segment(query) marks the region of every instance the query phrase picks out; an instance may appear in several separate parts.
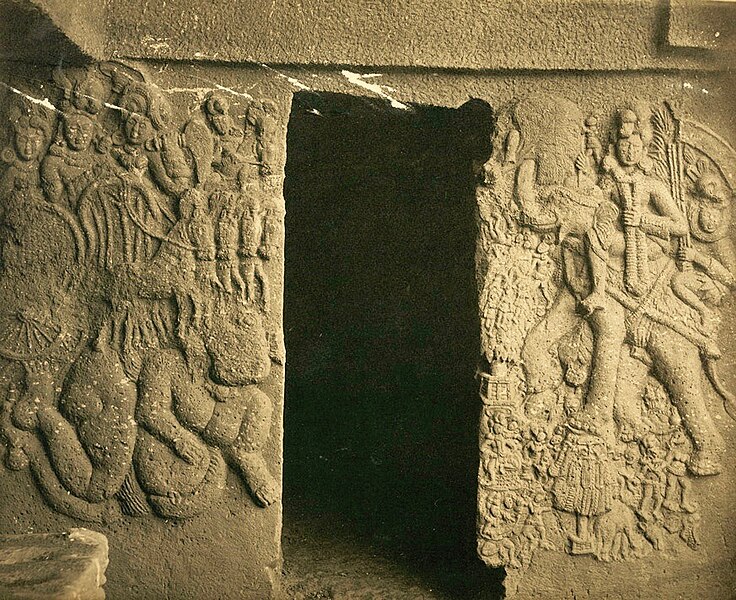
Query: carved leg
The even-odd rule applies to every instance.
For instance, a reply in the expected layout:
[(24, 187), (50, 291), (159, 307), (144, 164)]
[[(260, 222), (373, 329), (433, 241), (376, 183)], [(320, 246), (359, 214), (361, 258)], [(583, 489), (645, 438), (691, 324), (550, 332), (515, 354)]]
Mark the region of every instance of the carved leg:
[(652, 331), (649, 350), (654, 360), (654, 369), (659, 379), (667, 390), (693, 443), (694, 449), (688, 464), (689, 470), (695, 475), (703, 476), (721, 473), (721, 459), (724, 447), (722, 438), (715, 426), (706, 406), (705, 396), (702, 386), (702, 364), (698, 349), (669, 329), (659, 327)]
[(653, 486), (649, 483), (644, 483), (642, 487), (642, 497), (640, 505), (639, 514), (647, 521), (651, 520), (653, 513)]
[(260, 262), (256, 262), (254, 269), (254, 273), (260, 284), (261, 292), (261, 301), (263, 310), (266, 315), (270, 312), (270, 296), (271, 292), (270, 285), (268, 278)]
[(592, 363), (588, 393), (583, 408), (575, 419), (574, 425), (597, 434), (610, 441), (614, 440), (613, 421), (613, 413), (615, 394), (618, 381), (620, 354), (625, 335), (625, 311), (619, 304), (610, 300), (605, 311), (597, 311), (589, 318), (593, 332), (593, 344)]
[(631, 356), (629, 345), (624, 345), (621, 349), (617, 377), (614, 410), (614, 418), (620, 429), (628, 429), (635, 439), (641, 439), (647, 427), (642, 414), (642, 397), (650, 367), (641, 361)]
[(43, 367), (38, 368), (38, 365), (28, 364), (26, 368), (25, 381), (25, 391), (14, 405), (12, 416), (13, 425), (26, 431), (33, 431), (38, 425), (38, 410), (39, 406), (53, 404), (55, 396), (55, 386), (53, 374)]
[(34, 437), (33, 442), (26, 445), (25, 450), (29, 454), (30, 469), (44, 498), (54, 510), (74, 518), (90, 522), (103, 523), (109, 523), (118, 519), (121, 513), (118, 503), (113, 499), (97, 504), (88, 502), (71, 494), (60, 482), (45, 453), (42, 444)]
[(678, 477), (678, 484), (680, 491), (680, 508), (686, 512), (691, 514), (697, 512), (698, 508), (697, 503), (691, 499), (692, 488), (689, 480), (684, 477)]
[(553, 393), (562, 381), (563, 373), (556, 356), (556, 348), (553, 354), (550, 350), (559, 339), (570, 332), (580, 319), (575, 313), (577, 301), (567, 289), (562, 289), (546, 317), (533, 328), (526, 339), (522, 352), (522, 359), (526, 376), (527, 396), (525, 409), (530, 416), (544, 413), (547, 402), (556, 401), (556, 397), (552, 400)]
[(581, 305), (586, 314), (591, 314), (597, 310), (603, 310), (607, 304), (606, 292), (607, 274), (608, 276), (607, 253), (597, 244), (591, 239), (592, 231), (586, 237), (586, 248), (590, 267), (592, 283), (592, 289), (590, 294), (586, 298), (581, 301)]
[(245, 283), (246, 295), (247, 301), (254, 302), (257, 297), (255, 270), (255, 263), (256, 259), (248, 257), (242, 261), (242, 278)]
[(76, 432), (72, 425), (52, 406), (41, 406), (38, 411), (39, 431), (45, 441), (44, 445), (48, 453), (49, 461), (63, 487), (74, 495), (80, 498), (85, 498), (93, 472), (93, 467), (77, 436)]
[(680, 487), (677, 476), (671, 472), (667, 472), (666, 479), (665, 496), (662, 505), (665, 509), (672, 511), (678, 511), (680, 508), (680, 502), (681, 498)]
[(245, 405), (245, 410), (238, 435), (234, 441), (226, 451), (228, 458), (241, 472), (254, 500), (263, 506), (268, 506), (278, 498), (278, 483), (271, 474), (261, 453), (270, 435), (272, 408), (271, 400), (267, 395), (254, 386), (249, 386), (243, 390)]
[(229, 267), (234, 290), (237, 294), (238, 297), (244, 305), (247, 301), (247, 285), (240, 272), (240, 266), (237, 260), (234, 260)]

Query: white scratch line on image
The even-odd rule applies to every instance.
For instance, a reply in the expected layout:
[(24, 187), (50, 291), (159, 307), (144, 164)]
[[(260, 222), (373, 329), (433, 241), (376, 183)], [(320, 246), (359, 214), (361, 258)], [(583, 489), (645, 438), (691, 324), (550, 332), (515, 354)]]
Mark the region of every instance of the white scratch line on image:
[(239, 92), (231, 88), (217, 84), (214, 85), (218, 90), (230, 93), (231, 94), (243, 97), (250, 100), (255, 99), (251, 95), (245, 92)]
[(61, 112), (57, 107), (52, 104), (48, 98), (39, 99), (31, 96), (15, 88), (4, 83), (2, 84), (13, 92), (24, 97), (31, 102), (38, 105), (42, 106), (47, 109), (51, 110), (55, 112)]
[(393, 91), (392, 88), (387, 87), (365, 81), (365, 78), (371, 78), (380, 77), (380, 74), (369, 74), (365, 75), (342, 69), (341, 73), (350, 83), (366, 90), (371, 91), (384, 99), (389, 101), (391, 106), (394, 108), (405, 110), (410, 110), (409, 106), (400, 102), (386, 92), (386, 89)]
[(201, 87), (190, 88), (184, 87), (173, 87), (171, 88), (164, 88), (163, 92), (164, 91), (168, 93), (192, 93), (196, 95), (199, 100), (203, 99), (208, 93), (213, 91), (213, 88)]
[(288, 81), (292, 85), (297, 88), (304, 91), (313, 91), (313, 89), (299, 80), (275, 69), (264, 63), (260, 63), (260, 66), (268, 70), (274, 72), (278, 76)]

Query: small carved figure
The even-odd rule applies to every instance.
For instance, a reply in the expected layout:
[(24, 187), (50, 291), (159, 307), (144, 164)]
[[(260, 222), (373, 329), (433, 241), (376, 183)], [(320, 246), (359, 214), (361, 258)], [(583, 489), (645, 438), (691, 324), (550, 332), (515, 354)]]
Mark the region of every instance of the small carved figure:
[(691, 484), (687, 477), (687, 464), (689, 459), (688, 442), (687, 436), (681, 431), (677, 430), (672, 435), (670, 439), (670, 448), (665, 459), (666, 469), (666, 484), (662, 506), (666, 509), (677, 512), (682, 511), (689, 513), (697, 512), (697, 504), (691, 500)]
[(594, 533), (591, 526), (591, 519), (611, 510), (613, 499), (613, 481), (608, 462), (608, 452), (605, 444), (599, 436), (570, 428), (566, 435), (556, 463), (552, 470), (554, 481), (552, 489), (555, 507), (560, 510), (574, 514), (576, 518), (576, 532), (570, 535), (572, 554), (594, 553)]
[(626, 504), (614, 499), (611, 509), (599, 517), (594, 526), (595, 535), (598, 541), (598, 546), (595, 552), (598, 558), (606, 562), (628, 558), (632, 556), (637, 557), (643, 556), (645, 551), (645, 541), (639, 531), (638, 523), (633, 511)]
[[(277, 498), (278, 488), (260, 453), (269, 436), (272, 410), (270, 399), (253, 384), (268, 374), (269, 359), (263, 329), (260, 351), (255, 352), (260, 326), (252, 314), (243, 313), (239, 319), (230, 325), (220, 317), (201, 334), (206, 358), (186, 356), (176, 349), (165, 350), (152, 354), (144, 363), (141, 373), (141, 392), (136, 414), (137, 420), (148, 433), (167, 446), (186, 464), (177, 468), (178, 477), (167, 476), (166, 471), (152, 462), (157, 460), (155, 448), (142, 452), (136, 462), (143, 489), (159, 496), (165, 496), (163, 487), (172, 486), (181, 495), (183, 489), (192, 497), (202, 493), (200, 488), (192, 488), (190, 480), (204, 468), (203, 478), (207, 474), (210, 462), (207, 445), (222, 449), (227, 461), (240, 471), (255, 501), (266, 507)], [(198, 382), (211, 370), (216, 381), (202, 384)], [(186, 341), (184, 346), (195, 353), (202, 344)], [(159, 512), (167, 510), (164, 497), (155, 503)], [(190, 370), (203, 362), (206, 369), (201, 373)], [(237, 356), (244, 344), (251, 350), (244, 356)], [(188, 335), (197, 335), (191, 328)]]
[(246, 116), (246, 136), (252, 146), (252, 153), (255, 157), (259, 175), (264, 178), (273, 174), (274, 166), (274, 158), (275, 138), (278, 132), (277, 107), (273, 101), (269, 100), (251, 103)]
[(49, 201), (76, 211), (79, 198), (82, 192), (101, 171), (101, 156), (92, 150), (92, 143), (95, 136), (96, 123), (83, 112), (64, 113), (60, 126), (63, 132), (62, 140), (51, 147), (41, 166), (41, 184)]
[(230, 103), (228, 98), (223, 92), (213, 91), (206, 96), (202, 106), (202, 115), (195, 115), (185, 126), (183, 136), (186, 141), (185, 145), (193, 156), (196, 184), (211, 189), (215, 187), (233, 189), (242, 184), (247, 176), (245, 172), (245, 158), (240, 151), (245, 137), (242, 128), (238, 127), (230, 113)]
[(9, 202), (5, 199), (16, 193), (31, 192), (37, 190), (40, 182), (39, 175), (39, 165), (42, 153), (49, 142), (51, 125), (46, 115), (23, 104), (14, 104), (10, 110), (9, 119), (11, 123), (11, 145), (2, 150), (2, 160), (4, 167), (0, 181), (0, 192), (4, 204)]
[(661, 509), (664, 498), (665, 486), (665, 465), (662, 446), (656, 436), (648, 433), (641, 441), (642, 453), (642, 464), (644, 471), (642, 482), (642, 497), (639, 512), (640, 516), (646, 521), (661, 520)]

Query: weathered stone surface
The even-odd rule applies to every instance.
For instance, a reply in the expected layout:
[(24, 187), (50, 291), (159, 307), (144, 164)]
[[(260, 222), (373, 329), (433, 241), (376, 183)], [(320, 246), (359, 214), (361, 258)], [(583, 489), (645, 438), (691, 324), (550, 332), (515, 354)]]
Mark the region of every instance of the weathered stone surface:
[(63, 534), (0, 535), (0, 597), (9, 600), (104, 600), (105, 571), (108, 565), (108, 544), (104, 535), (87, 529), (77, 528)]
[(479, 555), (489, 565), (507, 567), (506, 589), (510, 597), (635, 597), (659, 594), (663, 597), (695, 597), (704, 585), (712, 598), (730, 598), (735, 585), (731, 534), (722, 533), (723, 523), (734, 517), (729, 498), (735, 473), (725, 451), (734, 447), (735, 400), (719, 373), (723, 353), (717, 339), (723, 317), (728, 334), (733, 335), (732, 304), (736, 267), (731, 227), (736, 152), (724, 137), (665, 102), (653, 106), (631, 101), (609, 114), (587, 115), (566, 98), (535, 94), (514, 102), (499, 115), (492, 157), (482, 166), (477, 198), (480, 232), (477, 255), (482, 357), (479, 379), (482, 401), (479, 484)]
[(723, 0), (703, 2), (694, 2), (690, 0), (670, 0), (667, 35), (667, 42), (674, 47), (696, 48), (700, 49), (736, 51), (736, 24), (733, 18), (734, 9), (732, 0)]
[[(562, 0), (487, 1), (459, 0), (438, 3), (431, 0), (395, 0), (391, 2), (357, 2), (353, 0), (302, 3), (297, 0), (277, 2), (220, 2), (215, 6), (203, 0), (152, 2), (142, 0), (102, 2), (83, 0), (73, 4), (80, 10), (71, 11), (63, 0), (16, 0), (42, 9), (81, 51), (96, 59), (119, 58), (153, 58), (163, 60), (206, 60), (249, 63), (317, 65), (369, 65), (373, 67), (420, 67), (443, 69), (621, 70), (626, 69), (712, 69), (717, 64), (728, 66), (727, 57), (716, 61), (709, 55), (680, 51), (679, 31), (699, 33), (699, 3), (688, 0), (657, 2)], [(733, 34), (726, 26), (714, 46), (728, 49)], [(672, 14), (677, 22), (669, 29)], [(667, 32), (673, 33), (670, 47)]]
[[(5, 450), (0, 528), (4, 531), (49, 530), (53, 523), (96, 523), (114, 547), (109, 591), (118, 596), (268, 598), (275, 592), (280, 564), (281, 419), (284, 351), (281, 329), (284, 135), (290, 100), (263, 87), (253, 94), (233, 89), (259, 85), (258, 78), (204, 85), (177, 72), (154, 77), (141, 65), (108, 62), (54, 70), (23, 71), (9, 83), (3, 97), (4, 141), (0, 221), (3, 225), (0, 306), (3, 408), (0, 429)], [(213, 553), (222, 553), (213, 569)]]
[[(728, 54), (704, 52), (694, 14), (683, 2), (560, 2), (411, 4), (335, 3), (304, 7), (294, 2), (255, 4), (81, 2), (39, 0), (0, 5), (8, 19), (0, 20), (7, 102), (0, 115), (11, 114), (2, 144), (8, 147), (2, 206), (29, 206), (29, 215), (5, 214), (3, 263), (32, 265), (2, 282), (10, 309), (2, 330), (16, 332), (15, 341), (5, 337), (4, 388), (9, 470), (3, 473), (0, 530), (24, 532), (30, 525), (50, 531), (92, 518), (112, 541), (111, 591), (145, 597), (207, 597), (215, 589), (235, 596), (268, 597), (280, 572), (280, 505), (261, 508), (262, 494), (251, 491), (225, 447), (207, 432), (196, 410), (220, 401), (222, 388), (250, 388), (242, 404), (258, 405), (261, 391), (273, 403), (269, 435), (259, 451), (274, 479), (280, 480), (282, 369), (280, 351), (281, 246), (269, 257), (246, 250), (238, 270), (247, 288), (250, 275), (262, 294), (265, 280), (271, 281), (272, 310), (259, 306), (268, 334), (271, 375), (262, 373), (264, 345), (253, 343), (247, 356), (222, 360), (232, 342), (205, 320), (200, 330), (195, 316), (230, 297), (222, 278), (237, 292), (240, 283), (218, 241), (218, 218), (202, 221), (198, 193), (212, 191), (198, 179), (209, 164), (222, 183), (223, 162), (206, 156), (223, 152), (240, 133), (215, 134), (213, 91), (230, 99), (234, 129), (260, 128), (253, 116), (270, 98), (278, 109), (277, 178), (255, 170), (244, 181), (266, 182), (278, 216), (286, 121), (292, 94), (299, 93), (312, 118), (330, 120), (320, 95), (323, 90), (384, 98), (387, 110), (413, 111), (412, 102), (457, 107), (471, 98), (485, 98), (495, 107), (543, 94), (573, 101), (576, 127), (599, 128), (600, 155), (616, 156), (608, 146), (617, 110), (637, 96), (644, 105), (660, 110), (668, 99), (676, 109), (675, 117), (703, 124), (732, 146), (736, 137), (736, 99)], [(679, 555), (671, 559), (666, 548), (632, 560), (607, 563), (594, 556), (568, 556), (565, 533), (554, 551), (539, 548), (521, 569), (511, 569), (506, 586), (520, 595), (635, 596), (650, 578), (659, 588), (675, 581), (667, 574), (678, 569), (677, 591), (694, 598), (703, 586), (727, 597), (733, 560), (731, 522), (735, 487), (727, 460), (723, 474), (710, 476), (676, 475), (700, 502), (698, 512), (676, 511), (681, 530), (667, 533)], [(155, 276), (130, 260), (118, 266), (95, 246), (91, 280), (79, 266), (88, 262), (89, 239), (107, 239), (108, 216), (148, 238), (167, 237), (181, 222), (191, 243), (165, 240), (174, 255), (197, 250), (189, 269), (157, 269)], [(148, 348), (148, 334), (135, 329), (141, 304), (161, 301), (159, 286), (193, 273), (195, 291), (173, 284), (167, 303), (178, 317), (174, 342)], [(88, 402), (68, 403), (69, 389), (84, 381), (77, 396), (95, 396), (102, 387), (114, 391), (102, 404), (126, 407), (133, 418), (108, 413), (114, 445), (93, 440), (103, 426), (82, 414)], [(104, 172), (111, 164), (115, 172), (142, 178), (144, 187), (157, 198), (148, 214), (126, 214), (129, 200), (106, 202), (117, 193)], [(152, 432), (163, 411), (147, 401), (168, 386), (172, 392), (175, 422), (189, 433), (163, 441)], [(90, 117), (84, 73), (101, 76), (107, 105), (93, 116), (94, 141), (85, 149), (85, 123)], [(556, 156), (567, 116), (544, 108), (537, 117), (551, 132), (541, 154)], [(210, 474), (195, 446), (215, 456), (213, 498), (192, 489), (185, 471)], [(36, 421), (38, 413), (54, 416), (43, 397), (67, 422), (79, 442), (76, 449), (48, 441), (59, 436), (53, 421)], [(560, 233), (531, 259), (535, 269), (559, 268)], [(531, 515), (535, 497), (523, 496), (531, 520), (519, 524), (523, 543), (534, 548), (540, 534)], [(86, 70), (65, 69), (54, 77), (49, 70), (22, 64), (22, 60), (50, 65), (83, 64), (83, 54), (103, 61)], [(43, 347), (50, 336), (50, 359), (29, 360), (17, 346), (25, 337)], [(198, 351), (180, 337), (179, 320), (194, 325), (194, 342), (209, 363), (207, 371), (189, 357)], [(708, 409), (728, 447), (733, 445), (730, 423), (710, 396)], [(151, 136), (137, 152), (129, 138), (139, 116), (153, 128)], [(701, 548), (694, 551), (680, 535), (700, 515)], [(720, 371), (729, 389), (735, 383), (733, 359), (725, 345)], [(13, 303), (33, 307), (50, 305), (52, 329), (38, 328), (43, 311), (16, 311)], [(501, 110), (500, 132), (525, 131), (529, 124), (504, 121), (514, 112)], [(107, 314), (112, 322), (108, 354), (96, 341)], [(668, 450), (663, 487), (688, 461), (674, 461)], [(160, 230), (156, 206), (160, 201), (178, 217)], [(572, 523), (574, 512), (542, 506), (542, 522), (551, 515)], [(729, 178), (734, 161), (716, 159), (709, 149), (696, 145)], [(726, 298), (721, 333), (733, 335), (732, 306)], [(213, 273), (200, 263), (214, 262), (215, 294), (199, 286)], [(19, 144), (32, 152), (40, 136), (44, 152), (23, 161)], [(264, 145), (253, 144), (250, 163), (264, 164)], [(545, 294), (565, 286), (555, 276), (553, 285), (537, 272)], [(525, 266), (526, 238), (510, 242)], [(141, 94), (123, 81), (139, 70)], [(238, 324), (245, 336), (260, 326), (246, 318)], [(38, 132), (14, 144), (17, 126)], [(257, 416), (242, 419), (263, 434), (266, 428)], [(243, 370), (254, 372), (255, 383), (239, 385)], [(25, 395), (28, 420), (14, 416)], [(156, 457), (168, 457), (168, 473), (162, 477)], [(126, 512), (150, 512), (141, 516), (118, 515), (119, 497)], [(729, 49), (725, 29), (714, 49)], [(173, 176), (181, 152), (186, 173)], [(73, 320), (55, 318), (72, 304)], [(72, 355), (65, 366), (55, 353), (60, 349)], [(634, 524), (632, 537), (641, 543), (642, 526)], [(681, 411), (665, 400), (669, 412), (682, 420)], [(78, 328), (84, 353), (73, 347)], [(508, 140), (498, 135), (495, 157)], [(616, 534), (614, 546), (619, 549), (627, 536)], [(480, 506), (482, 518), (488, 519), (492, 508)], [(638, 448), (651, 453), (651, 437)], [(689, 173), (681, 178), (688, 186), (696, 183)], [(593, 179), (605, 179), (601, 164)], [(84, 149), (71, 148), (77, 135)], [(497, 189), (489, 179), (483, 193)], [(563, 196), (568, 185), (555, 181)], [(42, 457), (54, 462), (43, 471)], [(121, 467), (130, 462), (133, 478)], [(563, 170), (575, 163), (571, 153)]]

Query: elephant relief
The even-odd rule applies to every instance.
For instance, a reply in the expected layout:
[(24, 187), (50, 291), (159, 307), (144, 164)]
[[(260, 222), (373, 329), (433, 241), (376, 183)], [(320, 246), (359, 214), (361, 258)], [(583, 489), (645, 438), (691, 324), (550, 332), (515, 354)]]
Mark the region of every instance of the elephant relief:
[[(608, 115), (587, 115), (569, 100), (539, 95), (515, 101), (499, 118), (491, 157), (481, 169), (477, 195), (480, 232), (476, 257), (483, 345), (479, 373), (482, 403), (480, 498), (504, 494), (508, 488), (525, 497), (542, 495), (559, 519), (548, 527), (567, 539), (564, 547), (570, 554), (591, 554), (603, 561), (633, 559), (678, 543), (698, 547), (699, 506), (690, 489), (690, 479), (718, 475), (723, 467), (724, 442), (707, 399), (710, 393), (720, 397), (726, 414), (736, 419), (735, 399), (720, 379), (717, 366), (722, 354), (717, 342), (720, 303), (736, 288), (734, 254), (729, 230), (734, 186), (731, 174), (736, 154), (718, 135), (678, 113), (668, 104), (653, 108), (635, 100)], [(516, 419), (522, 444), (513, 456), (504, 456), (493, 423), (502, 413)], [(491, 565), (513, 564), (487, 549), (492, 540), (482, 532), (497, 520), (479, 500), (481, 553)], [(490, 463), (520, 464), (516, 479), (499, 482), (483, 467)], [(518, 535), (511, 531), (506, 538), (518, 546)]]

